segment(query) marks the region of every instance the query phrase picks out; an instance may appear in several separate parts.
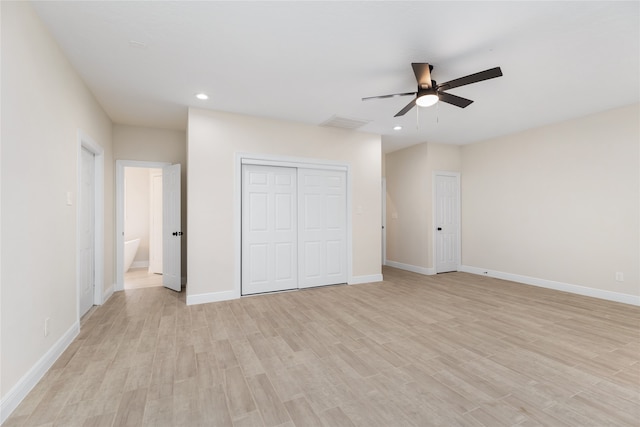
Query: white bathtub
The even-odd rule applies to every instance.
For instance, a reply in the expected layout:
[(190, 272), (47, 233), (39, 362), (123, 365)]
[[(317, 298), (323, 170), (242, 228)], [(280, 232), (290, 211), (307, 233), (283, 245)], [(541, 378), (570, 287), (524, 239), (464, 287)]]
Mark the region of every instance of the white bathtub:
[(130, 241), (125, 241), (124, 246), (124, 272), (126, 273), (130, 268), (136, 255), (140, 242), (140, 238), (129, 240)]

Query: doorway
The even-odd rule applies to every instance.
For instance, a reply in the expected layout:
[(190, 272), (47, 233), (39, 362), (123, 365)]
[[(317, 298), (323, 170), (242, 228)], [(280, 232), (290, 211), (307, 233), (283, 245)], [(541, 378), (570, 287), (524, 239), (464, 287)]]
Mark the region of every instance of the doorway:
[(124, 258), (123, 262), (124, 282), (124, 289), (134, 289), (158, 286), (162, 286), (162, 172), (162, 168), (140, 167), (124, 167)]
[[(78, 320), (94, 306), (102, 304), (105, 298), (103, 294), (104, 289), (104, 161), (103, 148), (82, 131), (78, 129), (78, 143), (77, 214), (77, 270)], [(67, 192), (67, 205), (73, 205), (73, 197), (72, 192)]]
[(386, 212), (386, 200), (387, 196), (386, 185), (386, 178), (382, 178), (381, 199), (382, 204), (381, 215), (381, 262), (382, 266), (386, 266)]
[(79, 212), (79, 234), (78, 238), (79, 244), (79, 281), (80, 317), (87, 313), (94, 304), (95, 280), (95, 167), (95, 155), (90, 151), (84, 147), (81, 148), (80, 186), (78, 206)]
[[(177, 291), (181, 290), (184, 280), (181, 274), (181, 245), (183, 233), (181, 227), (181, 180), (180, 176), (181, 172), (180, 164), (173, 165), (163, 162), (153, 162), (122, 160), (116, 160), (116, 290), (124, 290), (125, 248), (125, 168), (161, 169), (162, 173), (162, 273), (162, 285)], [(147, 181), (152, 189), (153, 177), (157, 172), (147, 172)], [(156, 214), (155, 225), (150, 228), (158, 230), (160, 220)], [(127, 242), (135, 241), (138, 237), (132, 236)], [(149, 206), (153, 203), (158, 204), (158, 200), (153, 201), (149, 200)], [(150, 258), (146, 267), (148, 275), (148, 269), (151, 264)]]

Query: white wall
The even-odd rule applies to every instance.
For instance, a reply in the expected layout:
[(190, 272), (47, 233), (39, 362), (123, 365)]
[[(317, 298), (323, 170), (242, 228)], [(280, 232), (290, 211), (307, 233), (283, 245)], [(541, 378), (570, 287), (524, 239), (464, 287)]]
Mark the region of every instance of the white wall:
[[(639, 107), (635, 105), (462, 147), (462, 260), (464, 265), (589, 288), (598, 291), (639, 296), (640, 292), (640, 222)], [(615, 272), (624, 272), (624, 282), (615, 281)]]
[[(640, 303), (640, 222), (639, 110), (635, 105), (466, 146), (455, 146), (425, 143), (387, 154), (384, 159), (387, 188), (387, 259), (389, 264), (425, 274), (433, 273), (432, 241), (433, 231), (431, 204), (433, 170), (461, 171), (462, 253), (462, 269), (553, 288), (625, 302)], [(624, 273), (624, 282), (615, 281), (615, 272)]]
[(113, 156), (115, 160), (131, 160), (155, 162), (161, 162), (178, 163), (182, 164), (183, 174), (186, 169), (186, 133), (181, 131), (117, 124), (114, 124), (113, 129)]
[(423, 143), (390, 153), (386, 154), (385, 159), (386, 184), (387, 190), (386, 220), (387, 240), (386, 257), (390, 265), (397, 263), (408, 269), (425, 273), (428, 263), (429, 246), (427, 240), (427, 218), (430, 214), (430, 202), (427, 198), (428, 176), (426, 171), (427, 155), (427, 144)]
[(235, 275), (235, 255), (238, 243), (234, 231), (235, 221), (239, 221), (239, 212), (234, 212), (235, 158), (237, 152), (321, 159), (351, 164), (353, 219), (353, 277), (379, 276), (381, 272), (380, 254), (381, 200), (381, 145), (380, 136), (353, 131), (300, 124), (197, 109), (190, 109), (189, 114), (188, 137), (188, 193), (189, 259), (187, 293), (188, 302), (206, 294), (209, 299), (231, 294), (237, 279)]
[[(104, 190), (105, 246), (104, 283), (106, 288), (113, 284), (113, 170), (112, 166), (111, 122), (43, 26), (28, 2), (1, 2), (1, 98), (2, 108), (1, 137), (2, 141), (1, 192), (2, 201), (1, 270), (1, 340), (0, 386), (3, 408), (7, 409), (17, 397), (29, 374), (38, 374), (34, 370), (50, 350), (55, 353), (57, 341), (71, 338), (78, 325), (78, 301), (76, 279), (76, 239), (77, 217), (76, 197), (78, 166), (78, 129), (82, 130), (104, 149)], [(51, 318), (49, 336), (43, 336), (44, 320)], [(73, 206), (66, 205), (66, 193), (72, 192)]]
[(187, 246), (188, 236), (186, 231), (187, 221), (187, 176), (186, 143), (186, 132), (136, 126), (116, 124), (113, 128), (113, 160), (129, 160), (155, 162), (166, 162), (174, 164), (181, 164), (181, 182), (182, 204), (181, 209), (182, 231), (185, 233), (182, 238), (182, 271), (184, 275), (187, 270)]
[(460, 172), (460, 146), (429, 143), (423, 143), (385, 154), (385, 173), (387, 185), (387, 251), (386, 255), (389, 265), (398, 267), (425, 274), (434, 274), (433, 253), (433, 215), (432, 208), (433, 172), (438, 171)]

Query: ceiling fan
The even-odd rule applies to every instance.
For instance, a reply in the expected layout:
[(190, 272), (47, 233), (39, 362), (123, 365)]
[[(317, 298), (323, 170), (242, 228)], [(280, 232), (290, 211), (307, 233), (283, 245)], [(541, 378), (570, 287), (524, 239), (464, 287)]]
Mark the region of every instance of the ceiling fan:
[(474, 101), (445, 92), (447, 90), (466, 85), (502, 76), (501, 67), (497, 67), (449, 81), (438, 85), (435, 80), (431, 80), (431, 73), (433, 66), (427, 63), (411, 63), (418, 85), (417, 92), (412, 92), (362, 98), (363, 101), (373, 99), (415, 95), (415, 98), (395, 115), (394, 117), (402, 116), (412, 109), (416, 104), (424, 107), (433, 105), (439, 101), (445, 102), (464, 109)]

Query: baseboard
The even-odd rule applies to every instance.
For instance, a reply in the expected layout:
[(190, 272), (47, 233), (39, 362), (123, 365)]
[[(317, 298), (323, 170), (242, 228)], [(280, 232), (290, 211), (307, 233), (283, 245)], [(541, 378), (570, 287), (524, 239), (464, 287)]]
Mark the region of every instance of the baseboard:
[[(224, 301), (236, 299), (240, 298), (240, 295), (235, 290), (226, 291), (209, 293), (190, 295), (186, 296), (186, 305), (193, 305)], [(382, 274), (358, 276), (352, 278), (348, 283), (349, 285), (358, 284), (362, 284), (366, 283), (379, 282), (383, 280)]]
[(436, 274), (435, 268), (428, 268), (416, 266), (408, 264), (401, 263), (389, 260), (386, 260), (386, 265), (392, 267), (420, 274), (427, 275), (432, 275)]
[(36, 363), (9, 391), (0, 402), (0, 424), (4, 423), (27, 395), (37, 384), (60, 356), (79, 334), (79, 322), (75, 322), (71, 327)]
[(191, 295), (187, 295), (186, 300), (186, 305), (194, 305), (201, 304), (224, 301), (241, 298), (240, 297), (239, 293), (234, 290), (217, 292), (208, 293)]
[(145, 260), (141, 261), (133, 261), (130, 268), (148, 268), (149, 266), (149, 260)]
[(370, 275), (356, 276), (352, 277), (348, 282), (349, 285), (352, 285), (368, 283), (380, 282), (383, 281), (383, 275), (381, 274), (373, 274), (375, 275)]
[(554, 281), (515, 274), (469, 266), (461, 265), (459, 271), (502, 279), (529, 285), (541, 287), (565, 292), (607, 300), (617, 302), (633, 305), (640, 306), (640, 296), (637, 296), (615, 292), (603, 290), (577, 285)]
[(115, 284), (111, 284), (106, 290), (104, 290), (102, 298), (102, 304), (106, 303), (109, 298), (113, 295), (115, 288)]

